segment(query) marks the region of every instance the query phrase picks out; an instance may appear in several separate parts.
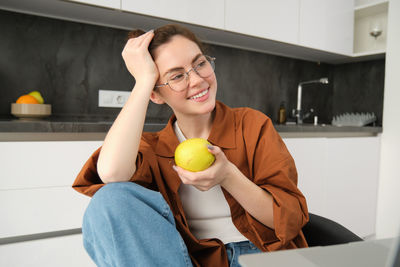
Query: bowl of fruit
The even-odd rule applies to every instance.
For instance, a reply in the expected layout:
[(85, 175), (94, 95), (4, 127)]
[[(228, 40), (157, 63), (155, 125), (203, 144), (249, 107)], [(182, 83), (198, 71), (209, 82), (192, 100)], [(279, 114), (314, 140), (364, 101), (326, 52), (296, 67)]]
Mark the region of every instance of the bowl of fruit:
[(28, 94), (23, 95), (18, 98), (15, 103), (11, 103), (11, 114), (21, 119), (40, 119), (51, 115), (51, 104), (45, 104), (42, 95), (37, 91), (33, 91)]

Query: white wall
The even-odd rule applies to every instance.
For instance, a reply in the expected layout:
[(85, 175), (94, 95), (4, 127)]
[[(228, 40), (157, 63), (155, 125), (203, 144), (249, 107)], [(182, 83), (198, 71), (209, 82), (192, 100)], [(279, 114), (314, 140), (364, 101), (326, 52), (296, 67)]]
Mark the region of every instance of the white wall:
[(400, 132), (400, 0), (389, 0), (388, 28), (386, 62), (386, 68), (383, 117), (383, 130), (381, 142), (380, 175), (380, 180), (378, 192), (377, 221), (376, 232), (378, 238), (392, 237), (399, 234), (400, 228)]

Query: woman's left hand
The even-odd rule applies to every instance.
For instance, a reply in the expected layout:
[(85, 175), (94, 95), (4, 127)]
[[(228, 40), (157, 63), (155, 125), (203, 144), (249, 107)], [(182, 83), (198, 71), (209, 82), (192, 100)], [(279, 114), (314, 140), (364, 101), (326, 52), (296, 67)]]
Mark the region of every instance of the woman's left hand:
[(194, 186), (198, 189), (202, 191), (206, 191), (218, 184), (222, 185), (227, 182), (232, 175), (233, 171), (236, 166), (228, 160), (223, 152), (219, 147), (215, 146), (208, 146), (208, 150), (215, 155), (215, 161), (210, 167), (205, 170), (197, 172), (192, 172), (179, 167), (174, 165), (173, 168), (178, 174), (180, 178), (184, 184), (189, 184)]

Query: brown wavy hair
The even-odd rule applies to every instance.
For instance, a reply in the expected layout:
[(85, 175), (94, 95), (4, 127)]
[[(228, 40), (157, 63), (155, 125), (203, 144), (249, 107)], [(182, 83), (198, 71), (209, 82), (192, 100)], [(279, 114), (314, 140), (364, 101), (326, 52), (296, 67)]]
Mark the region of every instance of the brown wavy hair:
[[(154, 30), (154, 36), (152, 40), (149, 45), (149, 51), (154, 60), (154, 51), (160, 46), (170, 41), (172, 37), (176, 35), (180, 35), (192, 41), (197, 44), (203, 54), (207, 51), (207, 47), (199, 40), (193, 32), (186, 28), (182, 26), (175, 24), (168, 24)], [(140, 29), (136, 29), (128, 33), (128, 39), (138, 37), (146, 32)]]

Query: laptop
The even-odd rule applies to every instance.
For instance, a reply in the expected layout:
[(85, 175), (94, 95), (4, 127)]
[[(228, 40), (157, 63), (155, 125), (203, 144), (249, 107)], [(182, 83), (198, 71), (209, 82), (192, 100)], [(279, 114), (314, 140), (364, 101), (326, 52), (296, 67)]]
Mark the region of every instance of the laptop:
[(260, 267), (264, 266), (285, 267), (290, 266), (303, 267), (394, 267), (400, 267), (400, 236), (395, 238), (372, 240), (353, 242), (345, 244), (328, 246), (323, 246), (281, 251), (245, 255), (239, 256), (239, 262), (242, 267)]
[(393, 247), (389, 253), (389, 257), (388, 258), (386, 267), (400, 267), (400, 236), (395, 239)]

